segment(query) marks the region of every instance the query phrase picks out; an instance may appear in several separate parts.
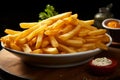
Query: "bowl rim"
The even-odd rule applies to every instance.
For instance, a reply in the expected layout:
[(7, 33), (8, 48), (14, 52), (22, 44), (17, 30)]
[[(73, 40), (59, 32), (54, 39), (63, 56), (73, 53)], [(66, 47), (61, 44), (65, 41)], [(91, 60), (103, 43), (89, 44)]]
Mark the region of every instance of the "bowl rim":
[(116, 21), (120, 22), (120, 20), (115, 18), (108, 18), (102, 21), (102, 26), (107, 29), (114, 30), (120, 30), (120, 28), (112, 28), (107, 26), (106, 23), (110, 21)]
[[(8, 48), (4, 47), (3, 43), (1, 41), (1, 46), (6, 50), (14, 53), (18, 52), (16, 53), (19, 54), (29, 56), (37, 56), (50, 57), (56, 57), (54, 56), (58, 57), (62, 57), (65, 56), (63, 57), (68, 56), (72, 56), (81, 55), (89, 53), (92, 53), (97, 51), (101, 51), (101, 49), (97, 48), (93, 50), (84, 51), (82, 52), (78, 52), (66, 54), (32, 54), (31, 52), (31, 54), (20, 51), (15, 50)], [(112, 43), (112, 37), (108, 34), (106, 32), (106, 35), (110, 38), (110, 42), (105, 45), (110, 46)]]

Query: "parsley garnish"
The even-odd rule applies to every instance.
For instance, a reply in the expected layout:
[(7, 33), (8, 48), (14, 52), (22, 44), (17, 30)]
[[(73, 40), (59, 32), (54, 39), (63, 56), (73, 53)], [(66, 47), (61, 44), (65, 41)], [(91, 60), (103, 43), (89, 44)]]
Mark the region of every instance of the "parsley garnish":
[(56, 15), (59, 13), (57, 11), (56, 13), (54, 6), (48, 4), (47, 6), (46, 4), (46, 7), (43, 12), (40, 12), (39, 15), (39, 21), (43, 20)]

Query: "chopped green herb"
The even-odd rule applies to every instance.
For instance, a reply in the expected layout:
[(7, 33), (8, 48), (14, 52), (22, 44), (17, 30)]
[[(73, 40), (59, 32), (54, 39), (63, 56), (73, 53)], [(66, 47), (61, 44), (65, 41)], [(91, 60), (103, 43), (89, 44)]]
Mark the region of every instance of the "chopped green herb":
[(58, 14), (57, 10), (56, 12), (54, 6), (48, 4), (47, 6), (46, 4), (46, 7), (43, 12), (40, 12), (39, 15), (39, 21), (43, 20), (56, 15)]

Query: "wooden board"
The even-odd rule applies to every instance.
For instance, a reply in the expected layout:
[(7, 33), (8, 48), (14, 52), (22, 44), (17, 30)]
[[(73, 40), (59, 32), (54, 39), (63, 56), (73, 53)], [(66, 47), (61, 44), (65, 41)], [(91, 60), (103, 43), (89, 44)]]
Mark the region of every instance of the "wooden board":
[(87, 63), (82, 65), (66, 68), (49, 68), (35, 67), (28, 65), (24, 64), (18, 57), (3, 49), (0, 52), (0, 68), (5, 71), (13, 75), (33, 80), (85, 80), (84, 78), (88, 79), (89, 80), (106, 80), (113, 77), (118, 76), (120, 76), (120, 49), (115, 48), (111, 48), (107, 51), (105, 51), (94, 57), (102, 57), (104, 56), (109, 57), (107, 56), (115, 58), (118, 62), (118, 66), (116, 71), (112, 74), (108, 76), (109, 75), (104, 76), (100, 76), (100, 77), (93, 75), (89, 72), (88, 64)]

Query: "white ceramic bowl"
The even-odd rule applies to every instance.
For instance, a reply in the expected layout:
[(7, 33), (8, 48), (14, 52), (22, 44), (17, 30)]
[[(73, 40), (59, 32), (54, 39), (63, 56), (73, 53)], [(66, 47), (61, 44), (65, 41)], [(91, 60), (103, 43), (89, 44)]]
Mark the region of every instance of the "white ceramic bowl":
[[(71, 54), (31, 54), (18, 51), (14, 50), (13, 50), (9, 48), (4, 47), (4, 46), (5, 45), (1, 44), (3, 48), (17, 56), (20, 57), (22, 61), (28, 64), (35, 66), (42, 67), (57, 68), (66, 67), (70, 67), (80, 65), (86, 63), (92, 59), (95, 55), (99, 54), (102, 50), (98, 48), (97, 49), (81, 52), (79, 52)], [(112, 38), (107, 34), (110, 39), (110, 42), (105, 45), (110, 46), (111, 42), (112, 42)]]

